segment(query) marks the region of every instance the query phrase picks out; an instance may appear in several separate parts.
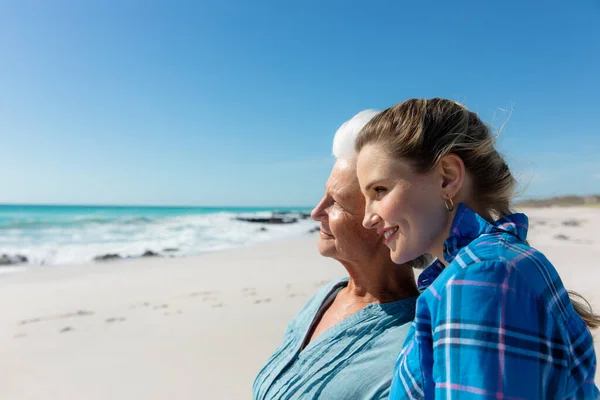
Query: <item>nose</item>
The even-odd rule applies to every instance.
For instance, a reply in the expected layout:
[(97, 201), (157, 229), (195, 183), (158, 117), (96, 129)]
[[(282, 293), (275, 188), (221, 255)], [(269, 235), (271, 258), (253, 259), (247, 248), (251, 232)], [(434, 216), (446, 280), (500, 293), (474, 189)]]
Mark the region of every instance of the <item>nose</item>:
[(323, 198), (314, 208), (311, 212), (311, 217), (314, 221), (321, 222), (322, 222), (326, 215), (325, 210), (323, 206), (324, 202)]
[(374, 229), (381, 222), (381, 218), (376, 214), (371, 212), (367, 209), (365, 213), (365, 215), (363, 219), (363, 223), (364, 228), (369, 229)]

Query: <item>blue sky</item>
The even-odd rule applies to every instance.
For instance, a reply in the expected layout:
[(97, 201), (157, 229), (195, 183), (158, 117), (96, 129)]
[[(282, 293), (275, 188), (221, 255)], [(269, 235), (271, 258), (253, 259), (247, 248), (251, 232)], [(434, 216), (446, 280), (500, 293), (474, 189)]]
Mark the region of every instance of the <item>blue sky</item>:
[(513, 114), (498, 142), (521, 183), (521, 191), (526, 197), (600, 192), (600, 101), (600, 5), (592, 0), (572, 2), (470, 1), (449, 2), (349, 1), (126, 1), (37, 1), (3, 2), (0, 17), (0, 203), (138, 204), (242, 206), (313, 205), (323, 193), (323, 186), (332, 165), (331, 141), (338, 126), (363, 108), (381, 109), (411, 97), (445, 97), (460, 101), (498, 128), (507, 116), (501, 109), (512, 106)]

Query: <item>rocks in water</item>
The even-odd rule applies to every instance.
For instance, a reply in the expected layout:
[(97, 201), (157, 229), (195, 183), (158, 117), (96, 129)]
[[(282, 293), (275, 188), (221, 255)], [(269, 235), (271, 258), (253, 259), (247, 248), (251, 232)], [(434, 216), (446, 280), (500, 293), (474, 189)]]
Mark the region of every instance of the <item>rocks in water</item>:
[(15, 255), (2, 254), (0, 257), (0, 266), (16, 265), (26, 263), (28, 262), (28, 258), (24, 256), (19, 254)]
[(255, 223), (270, 224), (288, 224), (295, 223), (299, 220), (296, 218), (284, 216), (275, 216), (270, 217), (236, 217), (235, 220), (245, 222)]
[(302, 220), (311, 219), (311, 215), (310, 213), (302, 212), (285, 212), (281, 213), (277, 213), (273, 214), (276, 216), (280, 216), (284, 215), (290, 217), (297, 218), (295, 219)]
[(180, 250), (177, 248), (166, 248), (162, 250), (164, 251), (162, 252), (166, 252), (168, 253), (172, 252), (176, 252)]
[(290, 224), (298, 222), (298, 221), (310, 218), (310, 213), (300, 212), (293, 212), (275, 212), (269, 217), (237, 216), (234, 220), (245, 222), (255, 223), (270, 224)]
[(119, 259), (123, 258), (119, 255), (117, 254), (105, 254), (103, 255), (94, 257), (94, 261), (107, 261), (112, 260)]
[(299, 219), (306, 219), (311, 218), (311, 214), (306, 212), (285, 211), (281, 211), (283, 212), (274, 212), (273, 215), (276, 216), (284, 216), (293, 217)]
[[(115, 260), (124, 259), (139, 258), (130, 256), (128, 257), (123, 257), (118, 254), (114, 253), (109, 253), (107, 254), (106, 254), (94, 257), (94, 261), (110, 261)], [(140, 257), (144, 258), (149, 257), (158, 257), (162, 256), (158, 253), (150, 250), (145, 251)], [(174, 252), (178, 249), (173, 249)]]

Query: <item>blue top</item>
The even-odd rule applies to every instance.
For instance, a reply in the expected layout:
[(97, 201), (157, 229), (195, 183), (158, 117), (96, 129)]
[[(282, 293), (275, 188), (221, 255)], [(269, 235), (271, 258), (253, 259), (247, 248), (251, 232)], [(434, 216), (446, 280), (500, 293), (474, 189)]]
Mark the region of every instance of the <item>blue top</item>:
[(319, 290), (287, 327), (282, 344), (269, 359), (256, 378), (253, 388), (253, 400), (278, 399), (326, 399), (330, 400), (367, 399), (387, 399), (395, 361), (405, 339), (414, 315), (416, 297), (384, 304), (369, 304), (362, 310), (346, 318), (322, 333), (300, 350), (311, 329), (313, 322), (318, 322), (320, 315), (340, 289), (347, 285), (348, 278), (331, 283)]
[(594, 383), (596, 359), (590, 331), (574, 309), (556, 270), (542, 254), (525, 243), (529, 221), (524, 214), (513, 214), (491, 224), (464, 205), (460, 205), (444, 247), (444, 257), (449, 264), (445, 267), (438, 261), (425, 271), (419, 283), (425, 290), (418, 300), (415, 320), (395, 367), (390, 399), (478, 399), (482, 398), (511, 399), (597, 399), (600, 395)]

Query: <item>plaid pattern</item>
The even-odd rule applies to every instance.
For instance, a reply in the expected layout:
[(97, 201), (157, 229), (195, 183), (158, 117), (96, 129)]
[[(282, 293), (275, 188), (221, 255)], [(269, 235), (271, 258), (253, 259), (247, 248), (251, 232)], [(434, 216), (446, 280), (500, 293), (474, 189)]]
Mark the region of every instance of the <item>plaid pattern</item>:
[(544, 255), (525, 244), (529, 220), (522, 214), (514, 214), (491, 224), (463, 205), (460, 205), (444, 248), (444, 257), (449, 264), (445, 267), (438, 261), (421, 274), (418, 285), (424, 290), (417, 302), (416, 317), (395, 366), (390, 399), (479, 399), (484, 398), (507, 399), (599, 399), (600, 395), (594, 383), (596, 360), (591, 333), (575, 311), (557, 272)]

